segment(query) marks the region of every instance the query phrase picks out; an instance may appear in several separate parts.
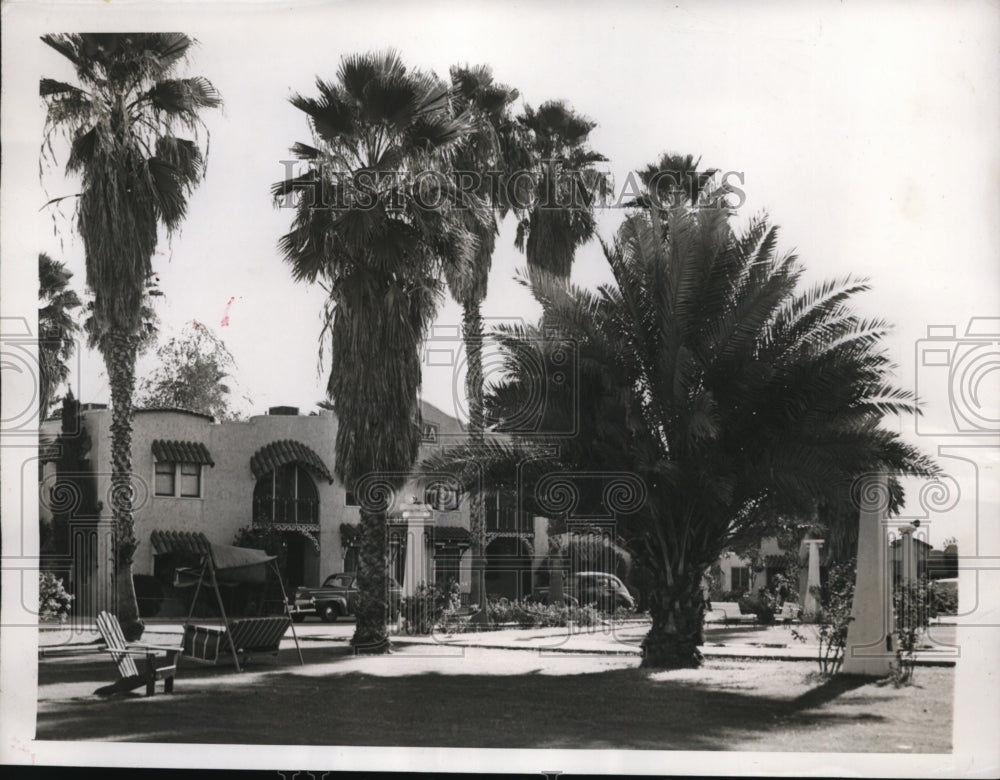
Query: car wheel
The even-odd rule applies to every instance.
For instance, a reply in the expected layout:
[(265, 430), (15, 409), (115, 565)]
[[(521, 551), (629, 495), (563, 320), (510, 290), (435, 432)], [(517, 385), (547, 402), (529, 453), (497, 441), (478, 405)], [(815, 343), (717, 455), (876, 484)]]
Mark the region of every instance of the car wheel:
[(333, 603), (328, 603), (319, 608), (319, 615), (324, 622), (332, 623), (336, 621), (340, 613), (339, 607)]
[(291, 615), (292, 622), (299, 623), (303, 622), (306, 616), (304, 613), (295, 613)]

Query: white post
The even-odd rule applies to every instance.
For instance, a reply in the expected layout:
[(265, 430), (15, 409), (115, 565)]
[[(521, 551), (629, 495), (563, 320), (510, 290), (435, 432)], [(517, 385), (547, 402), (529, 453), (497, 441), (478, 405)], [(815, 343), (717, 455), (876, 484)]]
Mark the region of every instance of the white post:
[(917, 527), (911, 524), (900, 529), (901, 567), (900, 575), (902, 583), (910, 583), (916, 581), (918, 571), (915, 551), (916, 547), (914, 543), (913, 535)]
[(890, 673), (890, 665), (894, 659), (893, 620), (885, 522), (887, 516), (889, 499), (888, 479), (885, 474), (868, 479), (859, 492), (861, 497), (856, 578), (852, 608), (852, 619), (848, 628), (842, 671), (846, 674), (884, 676)]
[(426, 530), (434, 524), (433, 515), (430, 507), (423, 504), (409, 503), (401, 506), (402, 516), (407, 525), (406, 556), (404, 566), (404, 581), (402, 585), (402, 595), (407, 597), (415, 595), (417, 586), (422, 583), (429, 584), (431, 578), (429, 565), (430, 559), (427, 550)]
[(534, 532), (533, 543), (531, 588), (533, 593), (525, 595), (533, 595), (537, 586), (542, 567), (548, 554), (549, 543), (548, 538), (548, 518), (536, 516), (532, 519)]
[(820, 570), (820, 559), (819, 548), (824, 542), (823, 540), (807, 539), (804, 543), (808, 545), (808, 570), (806, 586), (803, 601), (803, 614), (808, 615), (814, 615), (819, 609), (819, 603), (815, 595), (814, 588), (818, 589), (821, 585)]

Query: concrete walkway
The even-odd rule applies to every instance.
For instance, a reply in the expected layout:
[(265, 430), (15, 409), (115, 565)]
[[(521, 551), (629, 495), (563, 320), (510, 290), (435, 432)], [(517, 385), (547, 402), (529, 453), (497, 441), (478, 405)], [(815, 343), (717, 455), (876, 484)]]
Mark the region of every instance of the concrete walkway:
[[(529, 650), (543, 655), (560, 653), (641, 656), (641, 642), (649, 627), (649, 620), (636, 619), (617, 623), (609, 622), (597, 625), (530, 629), (512, 628), (490, 631), (449, 634), (441, 633), (423, 636), (394, 633), (391, 640), (395, 645), (422, 645), (428, 654), (453, 654), (469, 647), (509, 650)], [(705, 643), (701, 649), (704, 657), (766, 659), (796, 661), (816, 661), (819, 647), (815, 628), (810, 625), (748, 626), (731, 627), (705, 626)], [(41, 626), (39, 633), (39, 653), (47, 658), (96, 651), (101, 638), (92, 624), (82, 623), (74, 626), (51, 624)], [(946, 625), (931, 626), (924, 648), (916, 654), (919, 665), (953, 666), (960, 652), (954, 644), (954, 627)], [(347, 643), (353, 633), (353, 623), (340, 622), (335, 624), (304, 623), (294, 626), (301, 645), (308, 646), (329, 643)], [(179, 644), (184, 623), (172, 620), (148, 620), (143, 641), (157, 644)], [(282, 648), (294, 648), (294, 641), (290, 630), (282, 641)], [(804, 638), (797, 640), (792, 629)]]

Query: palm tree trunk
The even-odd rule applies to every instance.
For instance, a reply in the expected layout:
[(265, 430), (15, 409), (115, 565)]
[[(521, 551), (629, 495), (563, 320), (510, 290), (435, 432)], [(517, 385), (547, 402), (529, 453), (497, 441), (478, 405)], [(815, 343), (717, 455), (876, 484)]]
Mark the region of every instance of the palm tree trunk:
[(695, 668), (700, 666), (702, 658), (699, 647), (703, 642), (703, 625), (705, 605), (701, 584), (703, 572), (699, 570), (677, 578), (671, 585), (662, 580), (649, 596), (652, 625), (642, 644), (642, 666), (653, 668)]
[[(463, 305), (463, 335), (467, 358), (466, 393), (468, 401), (469, 421), (468, 427), (470, 440), (474, 443), (482, 442), (484, 433), (483, 387), (484, 381), (482, 362), (483, 326), (479, 301), (466, 300)], [(487, 622), (485, 583), (485, 540), (486, 536), (485, 507), (482, 495), (477, 491), (470, 496), (470, 528), (472, 560), (470, 602), (479, 606), (479, 610), (472, 618), (473, 623), (483, 623)]]
[(144, 625), (139, 616), (132, 575), (132, 564), (138, 544), (135, 533), (133, 512), (131, 448), (132, 430), (132, 403), (135, 380), (135, 368), (137, 339), (132, 335), (113, 332), (108, 334), (104, 348), (104, 359), (110, 382), (112, 407), (111, 438), (112, 467), (111, 476), (111, 499), (114, 524), (115, 583), (116, 611), (126, 639), (133, 642), (143, 634)]
[(374, 512), (361, 508), (359, 535), (358, 602), (356, 609), (356, 628), (351, 641), (356, 653), (371, 654), (389, 653), (391, 647), (386, 627), (388, 594), (386, 563), (387, 544), (386, 517), (384, 513)]

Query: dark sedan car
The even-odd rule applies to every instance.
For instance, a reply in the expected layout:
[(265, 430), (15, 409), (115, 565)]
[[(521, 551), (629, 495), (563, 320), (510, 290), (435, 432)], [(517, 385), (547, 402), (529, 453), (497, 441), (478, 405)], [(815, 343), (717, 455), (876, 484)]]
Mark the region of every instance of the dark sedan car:
[[(356, 573), (337, 573), (328, 576), (320, 587), (311, 587), (300, 586), (289, 600), (292, 619), (299, 623), (311, 614), (317, 616), (326, 622), (335, 622), (338, 618), (354, 615), (356, 611), (358, 591)], [(391, 614), (398, 612), (401, 594), (401, 589), (398, 583), (390, 576), (388, 599)]]

